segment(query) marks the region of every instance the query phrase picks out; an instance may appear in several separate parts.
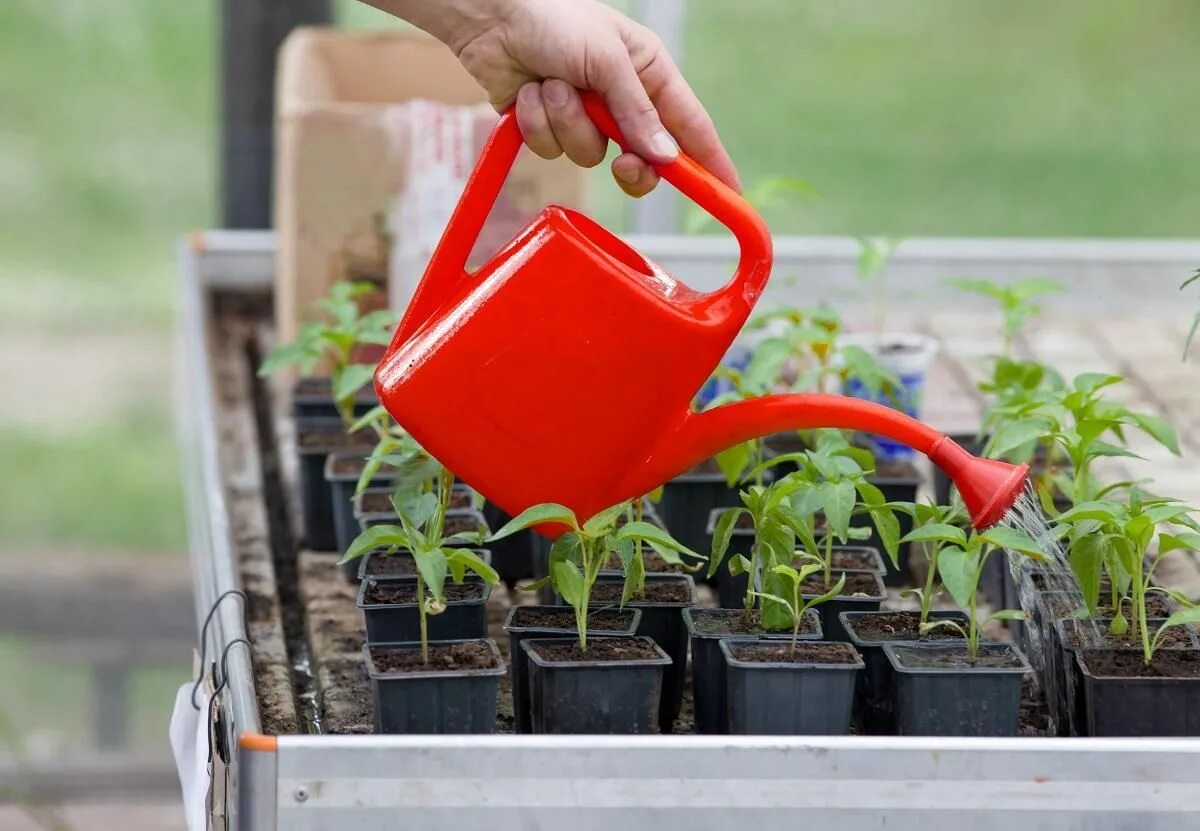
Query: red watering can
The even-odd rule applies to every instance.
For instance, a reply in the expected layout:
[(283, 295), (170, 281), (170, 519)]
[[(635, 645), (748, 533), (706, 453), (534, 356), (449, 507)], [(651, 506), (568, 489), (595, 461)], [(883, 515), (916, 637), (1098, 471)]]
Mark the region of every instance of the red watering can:
[[(696, 413), (690, 403), (731, 345), (765, 286), (772, 264), (772, 242), (764, 221), (745, 200), (685, 155), (656, 168), (660, 175), (730, 229), (740, 245), (740, 259), (732, 279), (716, 292), (700, 293), (677, 281), (588, 217), (560, 206), (548, 206), (476, 273), (466, 273), (467, 258), (523, 142), (512, 110), (501, 115), (375, 376), (376, 391), (388, 411), (430, 453), (511, 515), (544, 501), (565, 504), (582, 520), (614, 504), (640, 496), (733, 444), (784, 430), (836, 427), (888, 436), (926, 454), (954, 480), (978, 529), (996, 524), (1023, 490), (1027, 468), (973, 457), (950, 439), (897, 411), (862, 400), (823, 394), (786, 394), (751, 399)], [(599, 96), (583, 94), (587, 112), (603, 133), (625, 148), (626, 143)]]

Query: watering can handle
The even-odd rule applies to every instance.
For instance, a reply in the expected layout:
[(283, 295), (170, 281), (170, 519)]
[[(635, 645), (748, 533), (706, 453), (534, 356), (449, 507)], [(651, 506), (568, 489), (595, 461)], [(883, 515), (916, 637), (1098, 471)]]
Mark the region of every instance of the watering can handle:
[[(523, 143), (513, 106), (504, 111), (485, 145), (425, 273), (397, 330), (392, 344), (401, 343), (427, 319), (460, 279), (464, 278), (467, 261)], [(740, 253), (738, 266), (730, 282), (710, 295), (714, 312), (735, 329), (741, 327), (763, 289), (770, 272), (773, 257), (770, 233), (761, 217), (747, 201), (683, 152), (673, 162), (652, 165), (659, 175), (728, 228), (738, 241)], [(629, 147), (602, 98), (592, 91), (580, 92), (587, 113), (603, 134), (627, 151)]]

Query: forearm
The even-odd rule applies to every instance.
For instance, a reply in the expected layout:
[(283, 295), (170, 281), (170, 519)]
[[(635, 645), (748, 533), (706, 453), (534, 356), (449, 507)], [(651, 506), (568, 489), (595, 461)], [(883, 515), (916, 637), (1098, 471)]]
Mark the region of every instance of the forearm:
[(521, 0), (362, 0), (367, 4), (407, 21), (448, 45), (457, 54), (465, 43), (503, 17), (508, 8)]

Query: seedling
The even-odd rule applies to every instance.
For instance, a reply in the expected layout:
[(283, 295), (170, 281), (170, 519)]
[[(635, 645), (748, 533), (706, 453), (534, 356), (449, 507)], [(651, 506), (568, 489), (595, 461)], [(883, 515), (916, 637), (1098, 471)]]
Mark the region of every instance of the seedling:
[(777, 565), (772, 568), (773, 573), (787, 582), (791, 589), (789, 598), (763, 592), (751, 592), (764, 601), (764, 612), (773, 603), (785, 610), (791, 622), (792, 630), (789, 657), (794, 657), (800, 627), (807, 611), (818, 606), (839, 595), (845, 586), (846, 576), (842, 574), (837, 582), (822, 595), (806, 600), (802, 597), (802, 588), (807, 577), (821, 569), (821, 563), (809, 563), (801, 566), (798, 570), (786, 565)]
[(353, 423), (354, 400), (359, 391), (371, 381), (375, 368), (373, 364), (355, 363), (358, 347), (365, 344), (387, 345), (391, 338), (389, 330), (395, 322), (395, 313), (387, 309), (361, 313), (357, 299), (375, 292), (378, 288), (370, 282), (335, 282), (328, 297), (314, 303), (309, 312), (320, 318), (303, 325), (294, 342), (277, 347), (265, 359), (258, 371), (260, 377), (272, 374), (286, 367), (297, 366), (303, 374), (310, 374), (323, 360), (329, 368), (334, 401), (346, 425)]
[[(709, 564), (709, 576), (714, 575), (726, 552), (739, 517), (750, 516), (755, 534), (750, 559), (740, 554), (729, 558), (728, 569), (732, 575), (749, 575), (744, 605), (747, 610), (754, 608), (756, 592), (787, 594), (774, 566), (791, 565), (799, 558), (817, 562), (827, 588), (831, 583), (834, 540), (845, 543), (857, 532), (869, 537), (869, 529), (851, 529), (850, 520), (855, 514), (869, 513), (894, 564), (898, 553), (899, 525), (881, 492), (864, 477), (874, 464), (870, 452), (850, 445), (838, 430), (817, 431), (817, 446), (814, 450), (780, 455), (763, 463), (763, 468), (785, 463), (797, 463), (798, 470), (768, 485), (753, 485), (741, 493), (743, 506), (725, 510), (714, 528), (713, 549)], [(780, 630), (788, 624), (777, 608), (763, 607), (762, 621), (764, 628)]]
[[(1029, 461), (1038, 442), (1049, 440), (1072, 466), (1069, 472), (1057, 469), (1049, 459), (1037, 483), (1038, 494), (1047, 513), (1052, 516), (1056, 513), (1052, 496), (1055, 488), (1075, 505), (1099, 499), (1116, 490), (1130, 486), (1128, 481), (1102, 487), (1094, 478), (1090, 470), (1095, 459), (1114, 456), (1141, 458), (1126, 447), (1126, 430), (1132, 427), (1147, 435), (1176, 455), (1180, 453), (1174, 428), (1158, 416), (1129, 409), (1126, 405), (1103, 397), (1101, 391), (1125, 380), (1119, 376), (1100, 373), (1085, 373), (1076, 377), (1072, 385), (1060, 391), (1034, 396), (1031, 400), (996, 410), (1007, 420), (993, 434), (987, 449), (989, 455), (1014, 461)], [(1114, 443), (1101, 437), (1113, 437)]]
[(858, 237), (860, 249), (857, 264), (859, 279), (870, 288), (873, 296), (875, 333), (878, 340), (882, 340), (885, 324), (885, 312), (886, 308), (883, 275), (891, 257), (903, 240), (886, 237), (864, 237)]
[(963, 529), (944, 524), (924, 534), (925, 540), (942, 543), (937, 564), (940, 581), (967, 617), (966, 627), (952, 619), (926, 621), (921, 626), (920, 633), (925, 634), (939, 628), (948, 628), (957, 632), (965, 639), (971, 662), (976, 662), (982, 627), (994, 620), (1024, 620), (1023, 611), (1009, 609), (997, 611), (980, 621), (977, 604), (979, 582), (988, 558), (998, 551), (1009, 550), (1039, 561), (1045, 559), (1036, 542), (1020, 531), (1002, 526), (995, 527), (985, 532), (973, 532), (968, 535)]
[(1016, 336), (1026, 323), (1042, 311), (1033, 299), (1043, 295), (1063, 291), (1061, 284), (1047, 278), (1034, 277), (1017, 280), (1008, 284), (973, 278), (950, 279), (945, 282), (950, 286), (995, 300), (1000, 306), (1003, 315), (1002, 338), (1002, 357), (1011, 359), (1013, 355), (1013, 343)]
[(931, 503), (897, 503), (891, 506), (912, 516), (916, 528), (900, 540), (901, 544), (912, 543), (923, 543), (928, 563), (924, 587), (905, 590), (900, 594), (904, 597), (917, 597), (920, 602), (920, 616), (919, 621), (922, 626), (927, 623), (934, 604), (944, 588), (938, 583), (938, 563), (941, 550), (951, 544), (958, 544), (959, 538), (966, 539), (962, 534), (962, 527), (970, 520), (960, 505), (941, 506)]
[(404, 549), (411, 553), (416, 567), (416, 592), (420, 623), (422, 661), (428, 663), (427, 616), (441, 614), (446, 608), (445, 585), (448, 574), (457, 585), (462, 583), (468, 571), (478, 575), (489, 585), (496, 585), (499, 575), (471, 549), (452, 544), (478, 541), (481, 535), (477, 532), (464, 532), (447, 537), (443, 536), (446, 510), (453, 488), (453, 475), (445, 475), (437, 478), (437, 492), (424, 492), (406, 505), (398, 499), (393, 500), (400, 524), (376, 525), (365, 530), (352, 542), (340, 563), (349, 562), (376, 548), (395, 550)]
[[(1186, 337), (1183, 353), (1183, 360), (1186, 361), (1193, 340), (1200, 325), (1200, 309), (1194, 313), (1189, 331)], [(1200, 268), (1195, 273), (1181, 284), (1180, 289), (1185, 288), (1200, 279)]]
[(614, 552), (619, 556), (624, 576), (622, 605), (644, 590), (645, 572), (641, 546), (648, 545), (668, 563), (684, 566), (680, 553), (699, 559), (705, 558), (677, 541), (665, 530), (643, 521), (630, 521), (618, 527), (618, 521), (630, 511), (629, 502), (622, 502), (598, 513), (581, 524), (573, 511), (564, 506), (551, 503), (536, 505), (524, 511), (488, 538), (488, 542), (502, 539), (527, 528), (541, 525), (566, 526), (566, 530), (550, 546), (549, 575), (523, 588), (534, 592), (549, 582), (574, 612), (580, 651), (587, 652), (587, 619), (592, 592), (598, 576)]
[[(1175, 550), (1200, 550), (1200, 524), (1195, 517), (1196, 510), (1173, 498), (1149, 497), (1134, 486), (1127, 504), (1104, 500), (1082, 503), (1056, 518), (1056, 529), (1068, 539), (1070, 563), (1091, 615), (1097, 611), (1104, 572), (1109, 576), (1113, 617), (1109, 630), (1116, 635), (1130, 634), (1141, 642), (1145, 664), (1151, 662), (1166, 629), (1175, 626), (1200, 623), (1200, 609), (1181, 593), (1153, 585), (1153, 575), (1164, 557)], [(1163, 593), (1184, 608), (1169, 617), (1153, 636), (1148, 632), (1146, 598), (1153, 593)], [(1182, 526), (1182, 531), (1159, 531), (1159, 524)], [(1156, 553), (1147, 558), (1157, 538)], [(1127, 606), (1132, 622), (1126, 618)]]

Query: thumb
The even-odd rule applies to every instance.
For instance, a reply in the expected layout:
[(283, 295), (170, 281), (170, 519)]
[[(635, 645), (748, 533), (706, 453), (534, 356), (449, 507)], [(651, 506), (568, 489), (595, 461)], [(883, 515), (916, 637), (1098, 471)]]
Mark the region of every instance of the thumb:
[(656, 109), (634, 68), (628, 52), (615, 50), (603, 54), (597, 62), (595, 74), (590, 85), (592, 89), (602, 95), (608, 108), (632, 151), (646, 161), (653, 163), (666, 163), (675, 160), (680, 152), (678, 144), (663, 126)]

